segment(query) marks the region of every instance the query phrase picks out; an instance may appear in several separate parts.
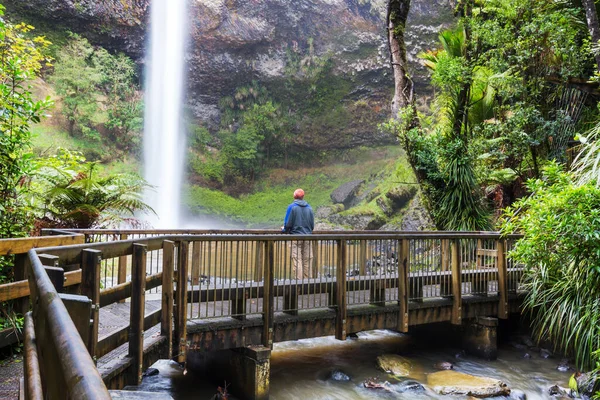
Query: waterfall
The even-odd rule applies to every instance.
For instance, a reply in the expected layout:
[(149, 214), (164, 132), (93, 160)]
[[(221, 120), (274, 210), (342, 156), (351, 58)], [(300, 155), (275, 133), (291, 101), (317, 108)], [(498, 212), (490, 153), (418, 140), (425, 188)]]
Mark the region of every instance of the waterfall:
[(152, 0), (151, 9), (149, 52), (146, 75), (144, 138), (144, 177), (154, 188), (146, 192), (146, 201), (156, 211), (158, 218), (148, 221), (156, 228), (180, 228), (181, 189), (183, 176), (185, 153), (185, 129), (182, 118), (182, 105), (184, 98), (184, 56), (187, 39), (187, 0)]

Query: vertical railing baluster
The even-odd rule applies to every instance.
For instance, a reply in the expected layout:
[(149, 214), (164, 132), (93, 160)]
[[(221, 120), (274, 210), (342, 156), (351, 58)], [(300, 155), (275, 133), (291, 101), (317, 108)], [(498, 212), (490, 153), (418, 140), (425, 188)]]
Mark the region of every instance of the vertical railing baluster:
[[(128, 256), (124, 255), (119, 257), (118, 262), (118, 280), (117, 278), (118, 284), (120, 284), (125, 283), (127, 279), (127, 268)], [(127, 240), (128, 238), (128, 234), (121, 234), (120, 236), (120, 240)], [(126, 299), (123, 299), (118, 302), (120, 303), (124, 303)]]
[(144, 327), (145, 305), (146, 270), (147, 252), (147, 246), (142, 244), (134, 243), (133, 247), (132, 270), (131, 291), (130, 316), (129, 337), (129, 356), (132, 360), (132, 370), (129, 383), (135, 385), (139, 385), (142, 379), (143, 357)]
[(347, 278), (346, 271), (347, 267), (346, 250), (347, 243), (344, 239), (337, 240), (336, 290), (336, 303), (337, 307), (336, 312), (336, 328), (335, 337), (339, 340), (346, 340), (347, 330), (346, 331), (347, 313), (347, 297), (346, 293), (347, 285)]
[(174, 303), (173, 292), (174, 264), (174, 242), (165, 240), (163, 243), (163, 251), (162, 286), (162, 295), (161, 318), (161, 335), (167, 338), (168, 347), (167, 352), (167, 359), (173, 357), (173, 301)]
[(176, 289), (176, 318), (174, 330), (175, 342), (178, 346), (176, 352), (176, 361), (181, 363), (185, 362), (186, 356), (186, 352), (187, 330), (186, 326), (187, 314), (187, 278), (188, 264), (189, 242), (185, 241), (180, 241), (178, 244), (177, 282)]
[(273, 343), (274, 311), (274, 241), (268, 241), (261, 244), (260, 248), (265, 248), (263, 290), (263, 329), (262, 342), (263, 346), (271, 348)]
[(451, 257), (452, 279), (452, 287), (453, 303), (451, 323), (453, 324), (460, 325), (462, 318), (462, 281), (460, 259), (460, 239), (453, 239), (451, 243)]
[(87, 342), (87, 346), (91, 356), (96, 362), (96, 350), (98, 339), (99, 320), (100, 298), (100, 269), (102, 258), (102, 252), (94, 249), (85, 249), (82, 253), (82, 260), (81, 267), (82, 271), (81, 294), (88, 297), (92, 302), (92, 328)]
[(408, 332), (409, 318), (409, 297), (408, 282), (409, 268), (408, 268), (409, 252), (408, 239), (399, 240), (397, 259), (398, 261), (398, 302), (399, 306), (398, 325), (397, 330), (401, 332)]
[(498, 290), (499, 300), (498, 313), (498, 317), (502, 319), (508, 319), (508, 291), (507, 282), (508, 278), (507, 267), (505, 252), (506, 247), (504, 239), (499, 239), (497, 242), (497, 257), (498, 279)]

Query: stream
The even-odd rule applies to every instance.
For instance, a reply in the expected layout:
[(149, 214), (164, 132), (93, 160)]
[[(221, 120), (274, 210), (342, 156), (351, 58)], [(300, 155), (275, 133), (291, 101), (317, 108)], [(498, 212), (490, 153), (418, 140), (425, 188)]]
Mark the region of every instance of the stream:
[[(434, 364), (444, 361), (453, 363), (455, 371), (502, 380), (512, 389), (524, 392), (529, 400), (555, 398), (548, 394), (549, 388), (555, 384), (566, 388), (573, 371), (560, 372), (557, 368), (562, 361), (560, 357), (552, 356), (544, 358), (547, 354), (539, 349), (527, 347), (514, 341), (501, 345), (498, 352), (498, 360), (486, 361), (466, 355), (458, 348), (440, 347), (439, 343), (416, 342), (410, 336), (388, 331), (360, 332), (356, 338), (341, 342), (332, 337), (309, 339), (275, 344), (271, 360), (271, 400), (313, 400), (406, 399), (464, 399), (468, 397), (440, 395), (427, 388), (427, 375), (436, 371)], [(210, 399), (216, 392), (216, 386), (207, 382), (201, 377), (188, 372), (184, 377), (182, 368), (174, 362), (162, 360), (153, 366), (161, 372), (156, 376), (145, 377), (142, 384), (133, 390), (169, 392), (175, 400)], [(364, 388), (363, 383), (367, 378), (378, 377), (380, 381), (399, 382), (390, 375), (377, 369), (376, 356), (390, 353), (403, 355), (413, 363), (410, 378), (423, 384), (426, 389), (416, 392), (393, 393), (383, 390)], [(339, 370), (351, 377), (350, 381), (334, 381), (329, 378), (333, 370)]]

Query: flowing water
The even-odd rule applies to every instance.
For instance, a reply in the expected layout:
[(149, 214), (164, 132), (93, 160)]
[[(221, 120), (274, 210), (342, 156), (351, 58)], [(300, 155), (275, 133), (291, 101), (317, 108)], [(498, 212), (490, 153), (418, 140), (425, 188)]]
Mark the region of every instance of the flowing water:
[[(359, 334), (357, 339), (350, 339), (344, 342), (338, 341), (331, 337), (302, 340), (276, 344), (271, 359), (271, 400), (338, 400), (381, 399), (463, 399), (467, 397), (438, 395), (426, 387), (427, 374), (435, 372), (434, 364), (443, 361), (453, 362), (455, 371), (501, 379), (511, 388), (524, 392), (529, 400), (551, 399), (547, 389), (556, 384), (565, 388), (572, 371), (560, 372), (556, 368), (562, 360), (558, 358), (542, 358), (538, 349), (517, 349), (510, 345), (500, 346), (498, 360), (486, 361), (465, 355), (457, 349), (424, 342), (417, 343), (409, 336), (387, 331), (372, 331)], [(190, 373), (184, 376), (182, 368), (174, 362), (160, 361), (155, 365), (160, 371), (159, 375), (145, 378), (138, 390), (159, 391), (169, 392), (175, 400), (209, 400), (216, 392), (216, 388), (201, 377)], [(427, 389), (423, 392), (390, 393), (383, 390), (365, 389), (362, 384), (368, 378), (377, 377), (382, 381), (397, 382), (389, 375), (376, 369), (376, 356), (390, 353), (399, 354), (411, 360), (413, 366), (410, 378), (424, 384)], [(335, 368), (349, 375), (352, 379), (347, 382), (332, 381), (327, 378)], [(525, 353), (531, 354), (531, 358), (523, 358)]]
[(185, 136), (182, 121), (182, 113), (184, 70), (184, 59), (187, 34), (187, 0), (153, 0), (151, 7), (151, 29), (149, 47), (149, 60), (147, 64), (145, 106), (144, 147), (144, 178), (155, 188), (148, 191), (145, 198), (150, 206), (156, 211), (158, 218), (154, 218), (149, 221), (155, 228), (178, 228), (180, 224), (180, 201), (184, 162)]

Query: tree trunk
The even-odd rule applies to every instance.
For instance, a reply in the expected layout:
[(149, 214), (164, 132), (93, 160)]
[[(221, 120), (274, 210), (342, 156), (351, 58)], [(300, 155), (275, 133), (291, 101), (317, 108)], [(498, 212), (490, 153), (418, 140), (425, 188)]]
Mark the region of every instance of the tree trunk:
[[(590, 34), (594, 45), (598, 46), (600, 41), (600, 28), (594, 0), (582, 0), (582, 4), (585, 10), (587, 23)], [(595, 57), (598, 70), (600, 73), (600, 55), (596, 51)]]
[(414, 106), (414, 88), (413, 83), (408, 74), (408, 65), (405, 41), (405, 35), (406, 23), (411, 4), (411, 0), (389, 0), (387, 12), (388, 36), (388, 41), (391, 59), (394, 75), (395, 91), (392, 103), (392, 118), (397, 119), (399, 110), (409, 106)]

